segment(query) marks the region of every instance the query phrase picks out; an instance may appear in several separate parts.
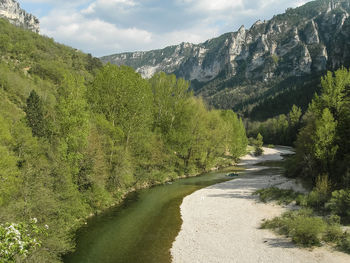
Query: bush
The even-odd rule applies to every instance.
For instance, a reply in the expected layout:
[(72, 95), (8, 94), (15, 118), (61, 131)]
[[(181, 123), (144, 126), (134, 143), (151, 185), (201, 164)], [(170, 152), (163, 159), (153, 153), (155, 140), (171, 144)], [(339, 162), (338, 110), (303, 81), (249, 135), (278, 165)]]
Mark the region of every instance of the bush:
[(296, 200), (296, 204), (303, 207), (307, 207), (307, 203), (308, 205), (307, 201), (308, 197), (309, 196), (301, 194), (297, 196)]
[(250, 137), (249, 141), (254, 147), (255, 151), (254, 149), (254, 154), (255, 156), (259, 156), (263, 154), (263, 152), (264, 152), (262, 148), (263, 144), (263, 138), (261, 134), (259, 133), (256, 138), (257, 139), (251, 139)]
[(340, 240), (339, 240), (338, 244), (338, 248), (347, 253), (350, 253), (350, 234), (348, 233), (344, 233)]
[(325, 232), (327, 224), (320, 218), (312, 216), (312, 210), (308, 209), (300, 209), (302, 210), (286, 212), (280, 217), (275, 218), (271, 220), (267, 220), (262, 224), (261, 228), (267, 228), (276, 230), (278, 233), (290, 236), (295, 243), (300, 245), (307, 246), (319, 245), (322, 238), (322, 234)]
[(318, 210), (323, 210), (325, 207), (325, 203), (329, 200), (328, 195), (326, 195), (316, 190), (312, 190), (308, 195), (306, 199), (307, 206), (311, 207)]
[(326, 205), (332, 212), (333, 213), (340, 216), (343, 220), (344, 221), (348, 223), (350, 222), (350, 190), (341, 190), (337, 191), (334, 191), (330, 200)]
[(295, 200), (300, 194), (292, 190), (280, 189), (276, 187), (270, 187), (272, 188), (267, 188), (258, 190), (253, 194), (255, 195), (259, 195), (260, 200), (264, 202), (275, 200), (280, 204), (289, 204)]
[(298, 216), (292, 220), (291, 225), (290, 235), (292, 239), (295, 243), (300, 244), (304, 246), (308, 246), (319, 245), (322, 237), (322, 233), (326, 230), (326, 224), (322, 219), (317, 217), (312, 217)]
[(264, 152), (262, 148), (256, 147), (255, 146), (254, 155), (257, 156), (261, 156), (263, 153)]
[(329, 242), (335, 242), (335, 243), (342, 239), (342, 235), (343, 237), (343, 232), (340, 226), (341, 225), (337, 225), (333, 224), (335, 225), (328, 225), (325, 232), (323, 239), (324, 241)]
[(331, 225), (340, 225), (340, 217), (337, 215), (328, 215), (330, 216), (326, 217), (326, 222)]
[(307, 198), (307, 206), (309, 206), (315, 209), (319, 210), (323, 210), (325, 209), (325, 205), (328, 201), (330, 197), (331, 182), (330, 181), (327, 174), (323, 175), (321, 175), (317, 177), (316, 181), (316, 185), (314, 189), (310, 192)]

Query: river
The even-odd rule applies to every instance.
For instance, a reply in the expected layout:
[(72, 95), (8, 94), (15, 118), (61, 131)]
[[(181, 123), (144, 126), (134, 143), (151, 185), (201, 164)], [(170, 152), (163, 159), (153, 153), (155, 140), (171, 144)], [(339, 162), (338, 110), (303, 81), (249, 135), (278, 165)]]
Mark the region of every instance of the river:
[(212, 172), (201, 176), (176, 180), (170, 184), (166, 184), (130, 193), (121, 204), (108, 210), (101, 214), (93, 217), (88, 220), (86, 225), (79, 230), (76, 234), (76, 251), (64, 257), (64, 263), (97, 263), (101, 262), (106, 263), (112, 263), (163, 262), (161, 263), (171, 262), (170, 248), (180, 230), (182, 222), (180, 211), (180, 206), (184, 197), (202, 188), (232, 179), (225, 176), (226, 172), (222, 171), (220, 172)]

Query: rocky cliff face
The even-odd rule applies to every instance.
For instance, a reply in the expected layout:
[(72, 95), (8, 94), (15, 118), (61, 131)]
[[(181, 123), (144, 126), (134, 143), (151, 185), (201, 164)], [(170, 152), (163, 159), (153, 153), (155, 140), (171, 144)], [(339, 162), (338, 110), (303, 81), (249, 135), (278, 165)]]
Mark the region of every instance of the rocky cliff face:
[(228, 33), (197, 45), (185, 43), (159, 50), (111, 55), (101, 58), (105, 62), (110, 62), (118, 65), (125, 64), (133, 67), (145, 77), (149, 78), (155, 73), (161, 71), (172, 73), (191, 81), (194, 91), (205, 98), (213, 105), (220, 108), (235, 108), (249, 103), (259, 97), (265, 99), (272, 94), (278, 93), (282, 82), (289, 78), (302, 78), (321, 74), (327, 70), (350, 65), (350, 0), (317, 0), (295, 9), (288, 9), (285, 14), (274, 16), (270, 21), (258, 21), (249, 29), (242, 27), (236, 32)]
[(8, 19), (11, 23), (17, 26), (30, 30), (34, 32), (39, 33), (40, 28), (39, 25), (39, 21), (36, 17), (31, 14), (28, 14), (27, 12), (20, 8), (20, 6), (18, 2), (14, 0), (0, 0), (0, 17)]

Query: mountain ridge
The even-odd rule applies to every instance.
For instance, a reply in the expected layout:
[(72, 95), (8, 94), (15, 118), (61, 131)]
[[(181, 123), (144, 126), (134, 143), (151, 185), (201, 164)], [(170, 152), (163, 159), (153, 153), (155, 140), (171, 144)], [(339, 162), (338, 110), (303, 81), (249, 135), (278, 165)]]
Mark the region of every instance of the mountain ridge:
[[(278, 87), (285, 79), (310, 77), (312, 79), (321, 75), (327, 70), (333, 70), (342, 66), (349, 66), (350, 62), (349, 34), (350, 22), (349, 16), (350, 10), (350, 2), (346, 0), (316, 0), (294, 9), (288, 8), (284, 14), (276, 15), (271, 20), (263, 21), (259, 20), (248, 29), (243, 26), (236, 32), (229, 32), (200, 44), (183, 43), (158, 50), (138, 52), (131, 52), (102, 57), (102, 61), (120, 65), (124, 64), (132, 67), (144, 77), (149, 78), (155, 73), (161, 71), (181, 77), (191, 81), (191, 86), (196, 95), (203, 96), (213, 107), (239, 110), (248, 116), (257, 104), (262, 103), (269, 97), (270, 90), (277, 89), (280, 93), (284, 88)], [(255, 99), (254, 105), (248, 102)], [(285, 88), (293, 88), (288, 84)]]

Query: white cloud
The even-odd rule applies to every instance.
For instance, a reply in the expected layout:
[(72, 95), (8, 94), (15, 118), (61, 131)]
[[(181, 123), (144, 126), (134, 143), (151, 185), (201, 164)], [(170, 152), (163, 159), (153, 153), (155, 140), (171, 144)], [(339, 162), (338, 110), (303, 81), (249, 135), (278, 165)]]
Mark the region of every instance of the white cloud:
[(46, 26), (41, 31), (43, 35), (54, 36), (56, 40), (88, 52), (98, 55), (106, 54), (115, 52), (115, 50), (121, 50), (126, 49), (133, 50), (137, 49), (140, 45), (148, 45), (152, 39), (152, 33), (144, 30), (133, 27), (123, 29), (99, 19), (87, 19), (79, 13), (74, 13), (60, 12), (56, 10), (52, 12), (46, 17), (42, 18), (41, 23)]
[(112, 10), (117, 8), (119, 9), (133, 7), (137, 5), (133, 0), (98, 0), (93, 2), (85, 9), (81, 10), (81, 13), (88, 15), (93, 14), (96, 12), (96, 9), (101, 8), (105, 9), (106, 10)]
[(59, 0), (61, 1), (53, 0), (19, 0), (19, 3), (30, 4), (30, 3), (41, 4), (50, 4), (60, 6), (77, 6), (85, 4), (87, 4), (92, 1), (90, 0)]
[(234, 0), (236, 1), (228, 0), (179, 0), (178, 3), (180, 4), (184, 4), (191, 7), (193, 10), (200, 11), (210, 12), (212, 11), (216, 12), (217, 11), (224, 11), (229, 9), (233, 9), (242, 8), (243, 6), (243, 0)]
[(41, 23), (41, 32), (61, 42), (97, 56), (120, 52), (161, 48), (183, 42), (199, 43), (224, 33), (237, 30), (242, 24), (249, 28), (257, 19), (266, 20), (276, 14), (283, 13), (287, 7), (296, 7), (304, 4), (308, 0), (172, 0), (63, 0), (59, 1), (53, 0), (24, 0), (21, 2), (51, 3), (52, 9), (50, 13), (40, 17)]

